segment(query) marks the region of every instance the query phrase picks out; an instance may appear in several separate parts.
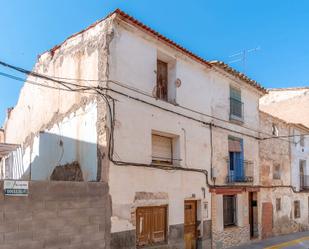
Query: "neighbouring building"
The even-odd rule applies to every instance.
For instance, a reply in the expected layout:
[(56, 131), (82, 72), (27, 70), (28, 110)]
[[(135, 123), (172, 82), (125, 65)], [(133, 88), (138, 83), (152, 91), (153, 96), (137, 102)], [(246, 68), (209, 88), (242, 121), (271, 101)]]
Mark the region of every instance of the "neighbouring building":
[(273, 115), (287, 121), (291, 123), (301, 123), (309, 127), (309, 87), (296, 87), (294, 88), (286, 88), (270, 89), (267, 94), (262, 97), (260, 101), (260, 109), (263, 111)]
[(259, 221), (263, 238), (300, 231), (308, 230), (308, 217), (309, 209), (308, 202), (309, 194), (306, 179), (307, 172), (306, 163), (309, 154), (306, 145), (309, 139), (302, 134), (308, 134), (308, 129), (303, 125), (290, 123), (278, 118), (264, 112), (260, 112), (261, 141), (260, 142), (260, 180), (261, 185), (259, 209), (261, 218)]
[[(110, 202), (104, 193), (106, 204), (101, 208), (111, 221), (99, 225), (108, 239), (104, 248), (119, 249), (151, 248), (173, 249), (225, 248), (246, 243), (252, 240), (286, 232), (273, 229), (272, 220), (266, 218), (273, 215), (275, 224), (284, 224), (293, 211), (296, 218), (303, 217), (300, 213), (304, 204), (289, 185), (293, 182), (295, 189), (305, 189), (307, 172), (305, 164), (308, 141), (301, 136), (308, 129), (302, 125), (291, 125), (259, 111), (259, 99), (268, 92), (256, 82), (222, 62), (206, 61), (119, 10), (116, 10), (104, 19), (79, 32), (40, 56), (21, 91), (17, 105), (10, 112), (5, 123), (5, 144), (18, 144), (15, 150), (4, 156), (3, 178), (56, 181), (94, 181), (108, 183), (102, 185), (109, 194)], [(287, 142), (291, 138), (274, 140), (268, 138), (282, 133), (283, 135), (300, 134), (292, 144)], [(275, 201), (282, 210), (282, 215), (273, 214)], [(276, 202), (282, 194), (288, 194), (290, 199)], [(291, 179), (291, 169), (298, 172), (298, 177)], [(290, 207), (279, 206), (289, 202)]]

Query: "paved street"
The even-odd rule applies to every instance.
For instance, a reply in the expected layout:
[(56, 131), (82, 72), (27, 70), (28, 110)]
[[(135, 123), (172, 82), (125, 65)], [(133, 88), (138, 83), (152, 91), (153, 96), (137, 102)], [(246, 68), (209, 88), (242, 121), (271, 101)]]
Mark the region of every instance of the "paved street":
[(230, 248), (233, 249), (284, 249), (309, 249), (309, 233), (307, 230), (306, 232), (302, 232), (281, 236), (279, 236), (261, 241), (255, 242), (251, 244), (235, 247)]

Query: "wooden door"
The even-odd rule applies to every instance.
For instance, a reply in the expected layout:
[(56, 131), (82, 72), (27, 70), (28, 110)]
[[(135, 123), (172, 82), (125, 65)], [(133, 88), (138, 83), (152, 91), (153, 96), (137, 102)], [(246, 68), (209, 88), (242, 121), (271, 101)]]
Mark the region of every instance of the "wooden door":
[(138, 208), (136, 213), (137, 217), (136, 216), (137, 225), (136, 223), (137, 229), (137, 236), (138, 240), (137, 242), (138, 246), (142, 246), (147, 245), (151, 243), (151, 233), (152, 213), (152, 208), (150, 207), (144, 207), (142, 208)]
[(166, 238), (167, 226), (167, 206), (153, 206), (151, 207), (141, 207), (137, 208), (136, 215), (136, 237), (138, 246), (143, 246), (152, 245), (158, 243), (165, 242)]
[(184, 221), (185, 219), (184, 226), (184, 235), (185, 245), (185, 249), (196, 249), (197, 229), (197, 215), (196, 211), (197, 208), (196, 201), (192, 200), (188, 201), (185, 201), (184, 208)]
[(168, 79), (168, 64), (162, 61), (158, 60), (157, 61), (157, 98), (164, 100), (167, 100), (167, 95), (168, 87), (167, 89)]

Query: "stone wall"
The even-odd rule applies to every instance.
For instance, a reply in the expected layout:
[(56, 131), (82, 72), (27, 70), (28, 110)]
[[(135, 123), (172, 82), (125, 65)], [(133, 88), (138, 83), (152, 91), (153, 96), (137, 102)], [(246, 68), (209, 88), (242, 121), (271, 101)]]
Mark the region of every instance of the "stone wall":
[(213, 231), (213, 236), (212, 234), (213, 240), (213, 248), (218, 249), (228, 248), (229, 247), (236, 246), (250, 242), (249, 226), (245, 226), (241, 227), (237, 226), (233, 226), (233, 227), (226, 228), (222, 231)]
[(40, 181), (36, 182), (29, 182), (29, 197), (12, 197), (3, 195), (3, 182), (0, 182), (0, 249), (17, 249), (21, 248), (34, 249), (52, 248), (78, 249), (84, 248), (91, 249), (109, 248), (110, 238), (110, 199), (108, 193), (108, 187), (106, 183), (98, 182), (55, 182)]

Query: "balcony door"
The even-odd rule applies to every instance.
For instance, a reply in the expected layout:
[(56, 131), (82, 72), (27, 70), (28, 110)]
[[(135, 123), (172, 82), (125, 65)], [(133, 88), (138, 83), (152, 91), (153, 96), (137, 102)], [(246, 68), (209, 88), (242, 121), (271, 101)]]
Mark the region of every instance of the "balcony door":
[(306, 161), (304, 160), (300, 160), (299, 163), (299, 170), (300, 174), (299, 172), (300, 180), (300, 189), (304, 189), (305, 187), (305, 171)]
[(244, 179), (244, 164), (243, 147), (243, 143), (242, 139), (238, 139), (230, 137), (229, 138), (229, 167), (228, 178), (228, 182), (242, 182)]

